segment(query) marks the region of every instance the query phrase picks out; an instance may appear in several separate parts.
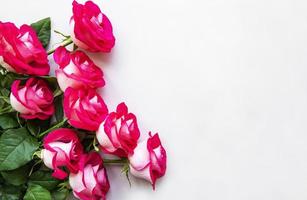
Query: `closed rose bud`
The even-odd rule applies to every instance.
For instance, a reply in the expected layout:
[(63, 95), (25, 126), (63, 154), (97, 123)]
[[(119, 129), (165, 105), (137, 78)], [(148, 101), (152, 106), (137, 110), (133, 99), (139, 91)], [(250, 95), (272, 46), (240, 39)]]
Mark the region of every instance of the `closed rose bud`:
[(71, 87), (76, 89), (81, 88), (98, 88), (104, 86), (105, 84), (103, 77), (103, 73), (101, 69), (93, 63), (93, 62), (84, 52), (80, 51), (76, 51), (72, 53), (67, 51), (65, 47), (60, 47), (56, 49), (56, 50), (53, 56), (55, 61), (59, 66), (59, 67), (56, 71), (57, 80), (62, 91), (66, 91), (66, 88)]
[(138, 127), (137, 120), (134, 114), (128, 112), (127, 106), (123, 102), (117, 106), (117, 111), (109, 114), (104, 123), (101, 124), (97, 132), (96, 131), (97, 138), (103, 152), (106, 153), (116, 155), (122, 157), (127, 157), (128, 154), (133, 154), (134, 149), (137, 145), (137, 142), (140, 136), (139, 128)]
[(77, 163), (83, 153), (83, 148), (76, 134), (73, 130), (65, 128), (61, 128), (51, 132), (44, 138), (44, 142), (43, 144), (44, 148), (42, 151), (42, 158), (45, 165), (49, 168), (54, 170), (53, 176), (59, 179), (63, 179), (67, 177), (67, 173), (59, 167), (66, 167), (72, 172), (77, 173), (78, 169)]
[(99, 125), (103, 122), (109, 112), (105, 103), (99, 94), (93, 89), (89, 89), (85, 90), (84, 89), (80, 89), (66, 88), (64, 95), (64, 102), (63, 104), (65, 116), (67, 117), (68, 121), (73, 127), (91, 131), (96, 131), (99, 127)]
[(149, 138), (146, 140), (138, 144), (134, 151), (134, 154), (129, 156), (130, 168), (130, 172), (135, 176), (146, 180), (150, 182), (155, 189), (155, 184), (157, 179), (165, 175), (166, 169), (166, 163), (167, 159), (166, 152), (162, 145), (158, 134), (151, 136), (151, 133), (149, 133)]
[(49, 73), (50, 67), (48, 63), (47, 54), (45, 50), (39, 40), (35, 32), (31, 27), (27, 25), (22, 25), (19, 29), (12, 23), (7, 22), (7, 23), (0, 22), (0, 65), (5, 68), (9, 71), (22, 74), (35, 75), (46, 75)]
[(103, 165), (103, 161), (99, 154), (94, 152), (88, 154), (84, 154), (81, 158), (78, 165), (79, 171), (75, 173), (70, 173), (69, 180), (70, 185), (73, 191), (74, 196), (80, 199), (85, 200), (105, 200), (107, 192), (108, 192), (110, 187), (106, 171)]
[(112, 25), (107, 16), (103, 14), (98, 6), (91, 1), (87, 1), (84, 5), (77, 3), (75, 0), (73, 3), (73, 15), (70, 22), (71, 30), (72, 28), (71, 37), (75, 44), (81, 48), (94, 52), (110, 52), (113, 47), (115, 43), (115, 39), (113, 35)]
[(20, 112), (20, 117), (27, 119), (32, 119), (37, 118), (43, 120), (47, 119), (52, 116), (54, 112), (53, 97), (53, 93), (44, 80), (35, 78), (29, 78), (24, 85), (21, 80), (17, 80), (12, 83), (11, 90), (10, 101), (11, 105), (16, 111)]

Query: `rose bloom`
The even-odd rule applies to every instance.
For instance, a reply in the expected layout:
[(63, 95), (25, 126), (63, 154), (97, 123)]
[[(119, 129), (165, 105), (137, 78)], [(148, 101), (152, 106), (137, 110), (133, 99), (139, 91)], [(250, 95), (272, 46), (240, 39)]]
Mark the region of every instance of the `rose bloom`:
[(80, 89), (66, 88), (64, 95), (64, 100), (63, 104), (65, 116), (67, 117), (68, 121), (73, 127), (91, 131), (96, 131), (99, 127), (99, 125), (103, 122), (109, 112), (105, 103), (99, 94), (93, 89)]
[(166, 169), (166, 161), (167, 159), (166, 152), (162, 145), (158, 133), (153, 136), (149, 132), (149, 138), (146, 140), (138, 144), (134, 151), (134, 155), (129, 155), (130, 169), (131, 174), (137, 177), (142, 178), (150, 182), (155, 189), (155, 184), (157, 179), (165, 175)]
[(12, 85), (11, 88), (10, 102), (12, 107), (19, 112), (21, 117), (27, 119), (31, 119), (38, 118), (42, 120), (47, 119), (52, 116), (54, 112), (53, 97), (53, 93), (44, 80), (35, 78), (29, 78), (24, 85), (21, 80), (15, 80)]
[(107, 17), (107, 16), (103, 14), (98, 6), (91, 1), (87, 1), (84, 5), (77, 3), (75, 0), (73, 3), (73, 15), (70, 22), (71, 30), (72, 28), (71, 35), (72, 39), (77, 46), (86, 50), (94, 52), (110, 52), (113, 47), (115, 43), (115, 37), (113, 36), (113, 32), (111, 23)]
[(45, 50), (39, 40), (34, 30), (30, 26), (26, 25), (22, 25), (19, 30), (13, 23), (5, 22), (7, 23), (0, 22), (0, 65), (9, 71), (22, 74), (35, 75), (46, 75), (50, 72), (50, 67), (48, 63), (47, 54)]
[(99, 154), (95, 152), (92, 152), (88, 154), (84, 154), (81, 158), (79, 162), (79, 171), (75, 173), (70, 173), (69, 182), (75, 196), (76, 197), (83, 200), (106, 200), (106, 195), (110, 187), (106, 171), (103, 165), (103, 161)]
[(128, 112), (127, 106), (123, 102), (117, 106), (117, 111), (109, 114), (104, 123), (101, 124), (97, 132), (96, 131), (97, 138), (103, 152), (106, 153), (116, 155), (122, 157), (127, 157), (128, 154), (133, 154), (134, 149), (137, 145), (137, 142), (140, 136), (140, 132), (138, 127), (137, 120), (134, 114)]
[(103, 78), (103, 73), (101, 69), (93, 63), (93, 62), (84, 52), (80, 51), (76, 51), (72, 53), (67, 51), (65, 47), (60, 47), (56, 49), (56, 50), (53, 56), (55, 61), (60, 67), (56, 70), (56, 75), (58, 83), (62, 91), (65, 91), (69, 87), (76, 88), (74, 89), (81, 88), (98, 88), (104, 86), (105, 82)]
[(77, 173), (78, 169), (77, 163), (83, 153), (83, 147), (78, 138), (76, 134), (73, 130), (65, 128), (61, 128), (56, 130), (49, 133), (44, 139), (43, 144), (44, 148), (41, 154), (42, 159), (47, 167), (54, 170), (52, 175), (56, 178), (60, 179), (64, 179), (68, 176), (66, 172), (59, 168), (64, 166), (68, 168), (72, 172)]

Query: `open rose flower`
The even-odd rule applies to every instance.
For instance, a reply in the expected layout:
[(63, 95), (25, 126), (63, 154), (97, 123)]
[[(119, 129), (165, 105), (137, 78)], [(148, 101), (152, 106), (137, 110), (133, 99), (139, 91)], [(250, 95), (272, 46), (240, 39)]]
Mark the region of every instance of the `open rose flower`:
[(81, 88), (98, 88), (104, 86), (105, 82), (103, 78), (103, 73), (101, 69), (93, 63), (93, 62), (85, 53), (81, 51), (77, 51), (72, 53), (67, 51), (65, 47), (60, 47), (56, 49), (56, 50), (53, 56), (55, 61), (60, 67), (56, 70), (56, 76), (60, 87), (63, 92), (66, 88), (71, 87), (76, 89)]
[(34, 30), (30, 26), (26, 25), (22, 25), (19, 30), (13, 23), (6, 23), (0, 22), (0, 65), (5, 68), (9, 71), (18, 73), (22, 74), (35, 75), (46, 75), (49, 73), (50, 67), (48, 63), (47, 54), (45, 50), (39, 40)]
[(94, 152), (88, 154), (84, 154), (81, 158), (79, 162), (79, 171), (75, 173), (70, 173), (69, 182), (75, 196), (76, 197), (83, 200), (106, 200), (106, 195), (110, 187), (106, 171), (103, 165), (103, 161), (99, 154)]
[(84, 5), (77, 3), (75, 0), (73, 3), (73, 15), (70, 22), (70, 26), (72, 27), (72, 31), (71, 36), (75, 44), (81, 48), (94, 52), (110, 52), (113, 47), (115, 43), (115, 39), (113, 35), (112, 25), (107, 16), (103, 14), (98, 6), (91, 1), (87, 1)]
[(128, 112), (127, 106), (123, 102), (117, 106), (117, 111), (109, 114), (104, 123), (101, 124), (96, 134), (98, 141), (101, 146), (102, 151), (106, 153), (116, 155), (122, 157), (127, 157), (128, 154), (132, 154), (137, 144), (140, 134), (136, 118), (134, 114)]
[(53, 97), (53, 93), (44, 80), (35, 78), (29, 78), (24, 85), (21, 80), (15, 80), (12, 85), (11, 88), (10, 102), (12, 107), (17, 111), (20, 112), (20, 116), (23, 118), (28, 119), (40, 118), (38, 119), (44, 120), (52, 116), (54, 112)]
[(167, 159), (166, 152), (162, 145), (158, 134), (156, 134), (153, 136), (149, 132), (149, 138), (146, 140), (138, 144), (134, 151), (134, 154), (129, 156), (130, 166), (130, 173), (137, 177), (142, 178), (150, 182), (155, 189), (155, 183), (157, 179), (165, 175), (166, 169), (166, 161)]
[(66, 88), (64, 95), (64, 104), (63, 102), (65, 116), (67, 117), (70, 124), (76, 128), (92, 131), (96, 131), (99, 127), (99, 125), (103, 122), (109, 112), (105, 103), (99, 94), (93, 89), (80, 89)]
[(78, 169), (77, 163), (83, 153), (83, 148), (76, 134), (73, 130), (65, 128), (61, 128), (51, 132), (44, 139), (44, 148), (42, 151), (41, 155), (45, 165), (49, 168), (54, 170), (53, 176), (59, 179), (63, 179), (67, 177), (67, 173), (58, 167), (66, 166), (71, 172), (76, 173)]

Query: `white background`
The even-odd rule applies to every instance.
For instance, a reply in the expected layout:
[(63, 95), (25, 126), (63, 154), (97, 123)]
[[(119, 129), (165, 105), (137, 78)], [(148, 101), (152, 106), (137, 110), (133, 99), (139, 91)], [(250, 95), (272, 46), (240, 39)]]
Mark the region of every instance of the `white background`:
[[(125, 101), (132, 112), (138, 116), (139, 124), (144, 135), (150, 130), (158, 132), (168, 153), (168, 174), (158, 183), (154, 193), (148, 183), (133, 179), (132, 189), (123, 176), (119, 175), (119, 169), (108, 169), (112, 188), (108, 196), (109, 200), (168, 200), (172, 199), (233, 200), (306, 200), (307, 194), (307, 2), (303, 0), (158, 0), (151, 1), (137, 0), (124, 0), (96, 1), (113, 22), (114, 32), (117, 39), (116, 46), (110, 55), (96, 55), (96, 61), (105, 71), (106, 86), (103, 90), (103, 96), (112, 111), (120, 101)], [(51, 15), (53, 28), (69, 34), (68, 22), (71, 15), (71, 1), (64, 0), (1, 0), (0, 13), (0, 21), (12, 21), (18, 24), (28, 23)], [(60, 40), (53, 34), (53, 44)]]

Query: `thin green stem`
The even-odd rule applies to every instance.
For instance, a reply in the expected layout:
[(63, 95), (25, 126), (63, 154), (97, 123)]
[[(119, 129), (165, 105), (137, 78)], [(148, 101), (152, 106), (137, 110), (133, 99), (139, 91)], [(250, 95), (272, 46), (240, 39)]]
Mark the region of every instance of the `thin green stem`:
[(55, 30), (54, 31), (54, 32), (66, 38), (69, 38), (71, 36), (67, 35), (66, 35), (59, 31)]
[(45, 135), (54, 130), (62, 127), (67, 121), (67, 119), (63, 119), (62, 121), (49, 128), (49, 129), (41, 133), (40, 133), (38, 137), (41, 138)]
[(41, 160), (39, 160), (32, 166), (30, 171), (28, 175), (28, 176), (32, 176), (31, 175), (34, 169), (34, 167), (42, 163), (44, 161), (40, 159)]
[[(59, 45), (64, 47), (69, 45), (73, 43), (72, 38), (70, 37), (66, 39), (63, 41), (64, 42)], [(49, 50), (47, 54), (50, 55), (55, 52), (56, 48), (52, 49), (50, 51)]]
[(103, 159), (104, 164), (126, 164), (128, 162), (127, 158), (123, 158), (119, 159)]

